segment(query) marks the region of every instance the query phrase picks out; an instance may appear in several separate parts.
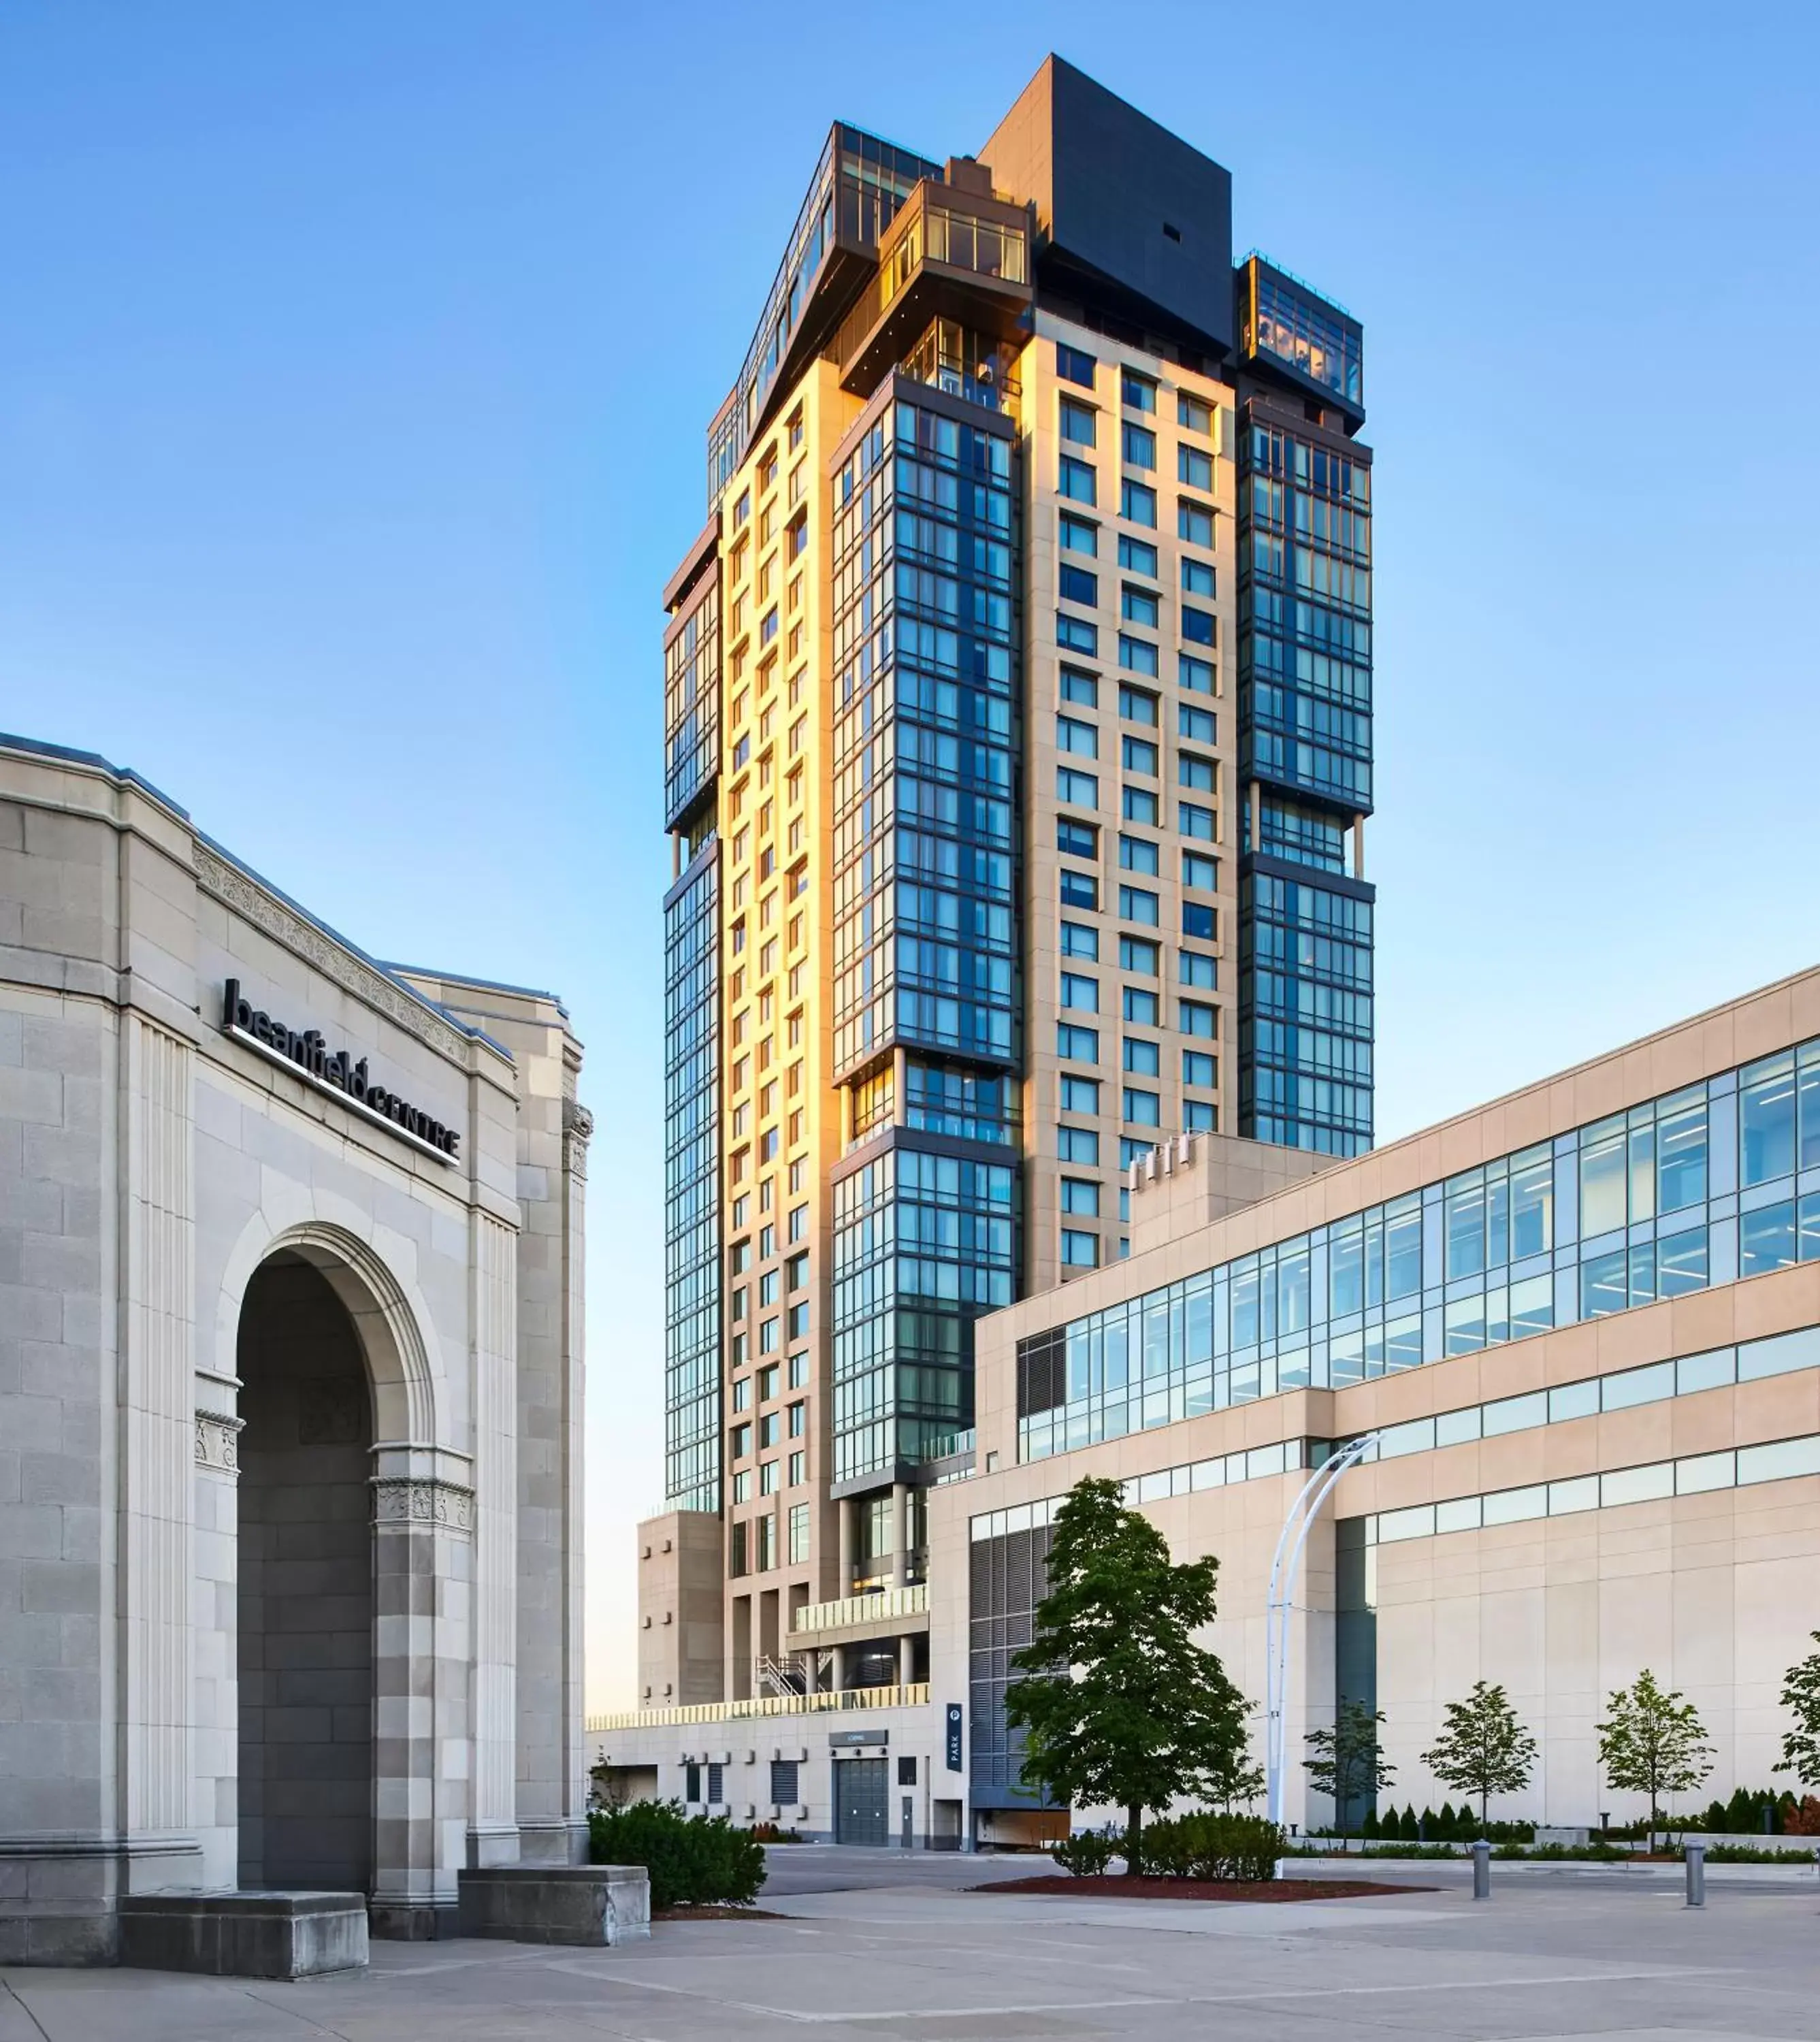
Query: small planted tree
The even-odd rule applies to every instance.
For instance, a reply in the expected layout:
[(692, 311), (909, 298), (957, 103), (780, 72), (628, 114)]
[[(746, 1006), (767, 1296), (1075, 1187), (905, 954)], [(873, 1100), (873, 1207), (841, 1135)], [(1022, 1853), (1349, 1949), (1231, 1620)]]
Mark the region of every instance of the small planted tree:
[(1372, 1807), (1378, 1794), (1394, 1779), (1394, 1769), (1384, 1757), (1378, 1728), (1386, 1719), (1382, 1711), (1373, 1711), (1362, 1700), (1341, 1700), (1333, 1725), (1309, 1732), (1306, 1739), (1310, 1756), (1303, 1761), (1315, 1788), (1334, 1800), (1336, 1822), (1343, 1834), (1350, 1834), (1348, 1814), (1353, 1801), (1362, 1797)]
[[(1820, 1651), (1791, 1665), (1785, 1674), (1780, 1702), (1795, 1717), (1795, 1727), (1784, 1734), (1782, 1758), (1774, 1770), (1794, 1773), (1802, 1787), (1820, 1788)], [(1820, 1631), (1810, 1634), (1816, 1645), (1820, 1645)]]
[(1662, 1797), (1694, 1791), (1710, 1774), (1711, 1748), (1696, 1710), (1679, 1692), (1661, 1690), (1650, 1669), (1645, 1668), (1629, 1689), (1614, 1690), (1608, 1700), (1609, 1718), (1598, 1723), (1600, 1761), (1606, 1780), (1614, 1788), (1649, 1795), (1650, 1831), (1657, 1828)]
[(1192, 1633), (1214, 1619), (1218, 1562), (1212, 1556), (1174, 1565), (1164, 1538), (1140, 1512), (1126, 1507), (1119, 1483), (1089, 1478), (1078, 1483), (1058, 1511), (1048, 1562), (1048, 1592), (1035, 1612), (1032, 1642), (1012, 1658), (1018, 1677), (1007, 1689), (1006, 1720), (1027, 1731), (1022, 1776), (1062, 1803), (1112, 1804), (1126, 1813), (1126, 1872), (1135, 1877), (1141, 1868), (1143, 1816), (1183, 1797), (1218, 1795), (1222, 1783), (1239, 1779), (1246, 1759), (1246, 1704), (1216, 1654), (1195, 1642)]
[(1433, 1746), (1422, 1754), (1423, 1763), (1447, 1787), (1478, 1797), (1481, 1827), (1487, 1822), (1489, 1795), (1522, 1791), (1532, 1776), (1537, 1749), (1535, 1740), (1520, 1721), (1503, 1687), (1480, 1680), (1463, 1699), (1446, 1704), (1443, 1732)]

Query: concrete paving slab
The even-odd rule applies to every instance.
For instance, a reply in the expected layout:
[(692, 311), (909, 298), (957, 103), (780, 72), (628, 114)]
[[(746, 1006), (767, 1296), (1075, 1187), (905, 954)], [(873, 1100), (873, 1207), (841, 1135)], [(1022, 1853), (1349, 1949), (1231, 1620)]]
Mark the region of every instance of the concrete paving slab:
[(765, 1895), (778, 1919), (656, 1925), (649, 1942), (599, 1952), (478, 1941), (375, 1947), (369, 1973), (288, 1985), (119, 1971), (0, 1971), (0, 2042), (267, 2042), (332, 2035), (339, 2042), (1000, 2042), (1040, 2036), (1068, 2042), (1350, 2042), (1353, 2036), (1465, 2042), (1820, 2042), (1820, 1909), (1813, 1894), (1729, 1893), (1692, 1915), (1661, 1887), (1597, 1888), (1526, 1883), (1478, 1906), (1462, 1891), (1271, 1906), (1056, 1899), (955, 1890), (977, 1862), (891, 1886), (875, 1864), (855, 1864), (851, 1887), (828, 1890), (828, 1871), (803, 1862), (790, 1884), (824, 1889)]

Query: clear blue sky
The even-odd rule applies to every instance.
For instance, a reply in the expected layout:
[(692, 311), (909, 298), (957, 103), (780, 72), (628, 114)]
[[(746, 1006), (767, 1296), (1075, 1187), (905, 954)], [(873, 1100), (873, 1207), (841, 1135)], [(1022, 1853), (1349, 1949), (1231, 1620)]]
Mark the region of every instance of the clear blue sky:
[(1260, 245), (1362, 316), (1377, 481), (1378, 809), (1367, 850), (1380, 900), (1378, 1126), (1386, 1138), (1816, 959), (1814, 816), (1820, 732), (1814, 629), (1820, 17), (1810, 6), (1302, 6), (1266, 24), (1284, 55), (1239, 62), (1254, 8), (1009, 4), (944, 18), (805, 2), (794, 9), (413, 0), (276, 7), (12, 0), (0, 13), (0, 726), (100, 751), (147, 774), (247, 860), (375, 952), (560, 989), (586, 1040), (598, 1132), (591, 1180), (591, 1688), (596, 1707), (629, 1694), (631, 1524), (660, 1493), (660, 586), (703, 518), (702, 429), (735, 373), (829, 120), (839, 114), (934, 155), (975, 148), (1051, 46), (1232, 168), (1238, 247)]

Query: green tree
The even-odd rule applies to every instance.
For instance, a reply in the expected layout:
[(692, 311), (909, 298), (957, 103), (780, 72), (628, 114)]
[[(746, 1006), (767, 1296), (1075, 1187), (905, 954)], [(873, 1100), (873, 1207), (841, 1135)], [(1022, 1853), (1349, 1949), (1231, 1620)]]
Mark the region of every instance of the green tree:
[(1657, 1827), (1661, 1797), (1696, 1790), (1711, 1772), (1711, 1747), (1696, 1710), (1678, 1691), (1662, 1691), (1650, 1669), (1645, 1668), (1631, 1688), (1613, 1691), (1608, 1700), (1609, 1717), (1597, 1724), (1600, 1760), (1605, 1779), (1614, 1788), (1649, 1795), (1650, 1830)]
[[(1782, 1759), (1773, 1770), (1793, 1772), (1803, 1787), (1820, 1788), (1820, 1652), (1817, 1652), (1791, 1665), (1786, 1673), (1780, 1700), (1795, 1718), (1795, 1728), (1784, 1735)], [(1815, 1643), (1820, 1646), (1820, 1631), (1810, 1634)]]
[(1463, 1699), (1445, 1705), (1443, 1728), (1435, 1745), (1420, 1756), (1432, 1773), (1447, 1787), (1478, 1796), (1482, 1828), (1487, 1820), (1490, 1795), (1519, 1792), (1530, 1783), (1537, 1751), (1536, 1741), (1519, 1720), (1502, 1685), (1489, 1684), (1482, 1678)]
[(1183, 1797), (1213, 1795), (1241, 1774), (1246, 1757), (1246, 1704), (1216, 1654), (1195, 1643), (1192, 1633), (1214, 1619), (1218, 1561), (1211, 1556), (1176, 1566), (1163, 1535), (1139, 1512), (1125, 1506), (1120, 1483), (1088, 1478), (1076, 1484), (1057, 1512), (1047, 1566), (1048, 1591), (1036, 1612), (1032, 1642), (1012, 1658), (1019, 1677), (1007, 1689), (1006, 1720), (1027, 1730), (1022, 1776), (1061, 1803), (1110, 1804), (1126, 1811), (1126, 1871), (1139, 1873), (1143, 1815)]
[(1343, 1834), (1349, 1832), (1346, 1817), (1352, 1801), (1363, 1796), (1368, 1807), (1375, 1805), (1377, 1795), (1394, 1779), (1394, 1769), (1384, 1757), (1377, 1727), (1386, 1720), (1383, 1711), (1373, 1711), (1361, 1700), (1341, 1700), (1333, 1725), (1307, 1733), (1306, 1742), (1311, 1755), (1303, 1762), (1316, 1788), (1333, 1799), (1336, 1822)]

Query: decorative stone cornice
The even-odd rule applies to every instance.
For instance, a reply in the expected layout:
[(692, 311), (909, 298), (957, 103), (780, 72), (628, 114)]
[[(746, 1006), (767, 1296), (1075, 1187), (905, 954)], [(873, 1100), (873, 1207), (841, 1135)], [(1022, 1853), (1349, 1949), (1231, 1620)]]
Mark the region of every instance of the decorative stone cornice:
[(587, 1146), (594, 1130), (595, 1122), (591, 1111), (571, 1097), (563, 1101), (563, 1119), (564, 1138), (564, 1166), (568, 1173), (579, 1180), (586, 1180)]
[(198, 1409), (194, 1413), (194, 1464), (236, 1477), (238, 1474), (237, 1436), (245, 1421), (233, 1415)]
[(198, 885), (403, 1029), (452, 1061), (465, 1065), (464, 1038), (417, 1000), (254, 881), (247, 874), (213, 852), (199, 840), (193, 840), (193, 861)]
[(376, 1525), (431, 1528), (471, 1537), (474, 1525), (474, 1491), (470, 1488), (430, 1478), (380, 1477), (373, 1478), (373, 1520)]

